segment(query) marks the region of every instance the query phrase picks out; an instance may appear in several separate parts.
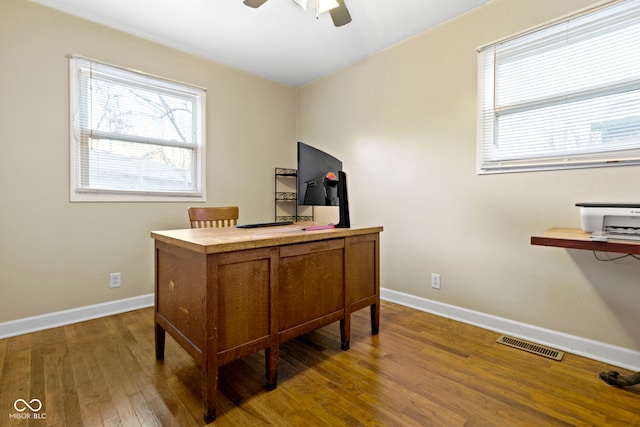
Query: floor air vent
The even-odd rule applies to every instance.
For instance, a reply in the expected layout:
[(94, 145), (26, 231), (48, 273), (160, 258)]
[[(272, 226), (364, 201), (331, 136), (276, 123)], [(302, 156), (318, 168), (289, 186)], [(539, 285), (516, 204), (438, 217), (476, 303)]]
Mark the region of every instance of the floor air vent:
[(560, 351), (518, 339), (502, 335), (498, 338), (497, 342), (502, 344), (516, 348), (539, 355), (556, 360), (562, 360), (564, 353)]

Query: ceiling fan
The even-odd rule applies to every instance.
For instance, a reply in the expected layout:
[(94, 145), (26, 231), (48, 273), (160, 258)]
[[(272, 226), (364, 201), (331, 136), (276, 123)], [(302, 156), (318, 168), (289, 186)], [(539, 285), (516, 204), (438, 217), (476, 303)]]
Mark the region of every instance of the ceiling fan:
[[(336, 27), (339, 27), (349, 23), (352, 19), (350, 14), (345, 4), (344, 0), (293, 0), (301, 7), (306, 10), (308, 6), (316, 9), (316, 18), (318, 18), (320, 13), (329, 11), (333, 22)], [(253, 8), (257, 8), (264, 4), (267, 0), (244, 0), (245, 5)]]

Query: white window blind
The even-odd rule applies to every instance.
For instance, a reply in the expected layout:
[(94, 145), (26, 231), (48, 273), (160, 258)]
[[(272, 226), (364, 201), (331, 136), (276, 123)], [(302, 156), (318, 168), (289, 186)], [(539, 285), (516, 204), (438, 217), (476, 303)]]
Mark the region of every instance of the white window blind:
[(479, 49), (479, 85), (478, 174), (535, 170), (640, 164), (640, 0), (629, 0), (602, 7)]
[(204, 200), (204, 116), (205, 93), (203, 89), (116, 67), (72, 55), (70, 59), (71, 115), (71, 201), (113, 201)]

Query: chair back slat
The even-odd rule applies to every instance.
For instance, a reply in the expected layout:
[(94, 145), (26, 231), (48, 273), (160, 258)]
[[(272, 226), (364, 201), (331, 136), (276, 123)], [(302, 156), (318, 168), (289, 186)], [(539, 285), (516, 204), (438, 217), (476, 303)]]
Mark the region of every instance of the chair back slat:
[(236, 206), (231, 206), (227, 207), (192, 207), (188, 208), (189, 217), (191, 225), (191, 228), (206, 228), (229, 227), (236, 226), (239, 215), (239, 208)]

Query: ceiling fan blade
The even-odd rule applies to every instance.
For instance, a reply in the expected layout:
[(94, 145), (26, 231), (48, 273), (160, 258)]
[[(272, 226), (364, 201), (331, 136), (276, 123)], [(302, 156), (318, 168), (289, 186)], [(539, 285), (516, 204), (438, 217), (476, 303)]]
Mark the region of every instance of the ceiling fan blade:
[(344, 0), (337, 0), (339, 6), (335, 8), (330, 10), (330, 14), (332, 19), (335, 26), (338, 27), (342, 26), (351, 22), (352, 20), (351, 16), (345, 4)]
[(254, 8), (258, 8), (259, 7), (267, 1), (268, 0), (244, 0), (243, 4), (244, 3), (247, 6)]

